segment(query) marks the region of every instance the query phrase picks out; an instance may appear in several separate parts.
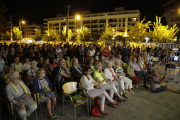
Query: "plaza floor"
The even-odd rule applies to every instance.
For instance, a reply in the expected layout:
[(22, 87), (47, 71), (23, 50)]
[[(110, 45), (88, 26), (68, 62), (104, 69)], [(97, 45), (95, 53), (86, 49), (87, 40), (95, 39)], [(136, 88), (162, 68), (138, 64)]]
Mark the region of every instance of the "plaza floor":
[[(127, 102), (121, 103), (116, 107), (118, 108), (112, 108), (107, 105), (107, 108), (104, 110), (110, 114), (107, 116), (102, 116), (98, 118), (96, 117), (87, 117), (86, 106), (86, 104), (77, 107), (77, 120), (180, 120), (180, 94), (175, 93), (168, 91), (167, 91), (160, 93), (153, 93), (148, 89), (141, 87), (144, 83), (140, 83), (138, 89), (134, 89), (135, 94), (130, 94)], [(65, 101), (65, 113), (63, 117), (62, 114), (62, 104), (60, 100), (62, 98), (58, 97), (58, 103), (57, 101), (58, 107), (58, 111), (55, 111), (55, 115), (56, 114), (58, 119), (61, 120), (73, 120), (74, 118), (74, 107)], [(171, 81), (168, 83), (164, 83), (175, 89), (180, 89), (180, 83), (178, 84), (175, 83), (178, 77), (178, 72), (174, 73), (176, 72), (172, 70), (170, 72), (172, 76), (176, 80)], [(40, 118), (40, 110), (38, 107), (38, 119), (41, 120), (49, 120), (47, 111), (44, 104), (43, 109), (43, 116), (44, 117)], [(160, 76), (163, 76), (165, 70), (163, 65), (159, 66), (156, 65), (155, 69), (159, 71), (160, 72)], [(35, 112), (27, 119), (30, 120), (36, 120), (35, 116)], [(169, 76), (168, 73), (167, 76)]]

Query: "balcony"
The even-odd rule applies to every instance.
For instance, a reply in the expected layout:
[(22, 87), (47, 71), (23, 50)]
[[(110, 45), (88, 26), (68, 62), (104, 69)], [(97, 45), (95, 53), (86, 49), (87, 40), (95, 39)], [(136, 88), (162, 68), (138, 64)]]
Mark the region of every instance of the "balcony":
[(104, 20), (100, 20), (99, 23), (106, 23), (106, 21)]

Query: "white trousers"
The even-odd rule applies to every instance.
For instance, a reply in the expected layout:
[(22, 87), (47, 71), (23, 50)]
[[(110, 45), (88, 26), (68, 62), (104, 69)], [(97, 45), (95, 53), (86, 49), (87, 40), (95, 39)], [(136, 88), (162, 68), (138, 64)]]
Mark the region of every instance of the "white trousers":
[(100, 97), (100, 110), (103, 111), (104, 111), (105, 97), (109, 102), (113, 102), (114, 100), (109, 96), (105, 90), (101, 89), (92, 89), (88, 90), (88, 93), (89, 97), (96, 97), (96, 95), (99, 99)]
[(115, 92), (116, 94), (117, 92), (117, 90), (114, 84), (110, 83), (106, 83), (108, 84), (104, 84), (100, 85), (100, 88), (106, 90), (110, 91), (109, 92), (109, 95), (112, 99)]

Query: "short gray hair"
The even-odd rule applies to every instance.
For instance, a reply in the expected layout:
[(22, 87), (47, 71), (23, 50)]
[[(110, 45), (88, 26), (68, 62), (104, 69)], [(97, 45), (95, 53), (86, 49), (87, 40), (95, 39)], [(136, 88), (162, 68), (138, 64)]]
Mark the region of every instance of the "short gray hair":
[(128, 60), (128, 64), (132, 62), (132, 60)]
[(118, 55), (117, 58), (118, 60), (121, 56), (122, 58), (122, 55)]
[(115, 56), (110, 56), (111, 61), (114, 57), (115, 59)]
[(16, 72), (10, 73), (8, 77), (10, 81), (13, 80), (14, 76), (14, 75), (18, 74), (19, 76), (19, 72), (15, 71)]
[(107, 67), (111, 64), (113, 63), (109, 61), (107, 61), (106, 64)]
[(38, 63), (35, 61), (31, 61), (30, 64), (30, 66), (32, 66)]
[(119, 63), (120, 61), (121, 60), (117, 59), (115, 60), (115, 64)]

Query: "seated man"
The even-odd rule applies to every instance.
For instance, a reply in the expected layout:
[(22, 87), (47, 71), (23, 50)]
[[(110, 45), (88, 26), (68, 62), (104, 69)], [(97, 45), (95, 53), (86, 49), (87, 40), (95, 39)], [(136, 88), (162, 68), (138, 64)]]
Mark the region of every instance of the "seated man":
[(147, 85), (148, 75), (145, 71), (144, 71), (141, 69), (140, 68), (136, 62), (138, 60), (135, 58), (134, 57), (132, 63), (133, 61), (133, 67), (135, 71), (136, 71), (138, 76), (140, 76), (144, 77), (144, 86), (143, 87), (147, 88), (146, 83)]
[(25, 71), (25, 68), (23, 64), (19, 62), (19, 57), (15, 57), (14, 59), (14, 63), (11, 64), (14, 68), (15, 71), (19, 72), (19, 73), (22, 77), (24, 76), (22, 76)]
[(152, 91), (156, 93), (157, 93), (168, 90), (176, 93), (180, 93), (180, 91), (176, 90), (174, 90), (168, 86), (161, 86), (161, 85), (165, 80), (166, 77), (165, 76), (161, 79), (158, 80), (158, 73), (155, 69), (152, 73), (153, 73), (153, 75), (150, 80), (151, 90)]

